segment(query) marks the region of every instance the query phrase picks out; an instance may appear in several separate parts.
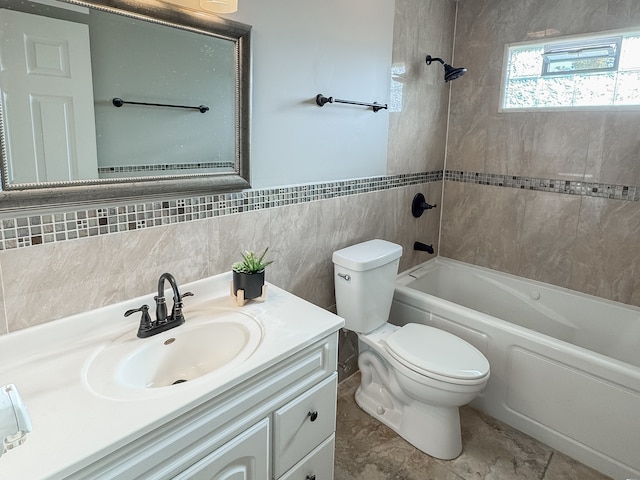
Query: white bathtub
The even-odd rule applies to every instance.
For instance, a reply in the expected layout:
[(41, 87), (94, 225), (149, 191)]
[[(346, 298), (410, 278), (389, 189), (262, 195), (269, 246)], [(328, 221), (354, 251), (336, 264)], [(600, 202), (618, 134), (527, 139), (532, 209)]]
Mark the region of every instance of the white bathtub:
[(399, 325), (411, 322), (427, 324), (449, 331), (468, 341), (484, 353), (491, 365), (491, 378), (483, 393), (473, 402), (473, 406), (568, 455), (616, 479), (640, 478), (640, 308), (606, 300), (546, 284), (439, 257), (399, 275), (396, 286), (390, 321)]

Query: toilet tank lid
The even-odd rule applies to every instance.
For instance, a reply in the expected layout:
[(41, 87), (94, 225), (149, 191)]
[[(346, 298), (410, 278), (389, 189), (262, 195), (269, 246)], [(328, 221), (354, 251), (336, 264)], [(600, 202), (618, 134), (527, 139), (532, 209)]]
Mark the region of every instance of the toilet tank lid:
[(372, 269), (391, 262), (402, 256), (402, 246), (380, 239), (375, 239), (344, 248), (333, 253), (333, 263), (353, 271), (364, 271)]

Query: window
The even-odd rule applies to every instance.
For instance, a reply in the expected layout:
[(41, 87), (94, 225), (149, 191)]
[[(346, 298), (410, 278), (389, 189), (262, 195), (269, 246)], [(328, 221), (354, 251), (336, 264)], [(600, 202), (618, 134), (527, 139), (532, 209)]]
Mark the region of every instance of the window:
[(609, 106), (640, 106), (640, 31), (577, 38), (561, 41), (514, 44), (507, 46), (501, 110), (513, 110), (598, 107)]

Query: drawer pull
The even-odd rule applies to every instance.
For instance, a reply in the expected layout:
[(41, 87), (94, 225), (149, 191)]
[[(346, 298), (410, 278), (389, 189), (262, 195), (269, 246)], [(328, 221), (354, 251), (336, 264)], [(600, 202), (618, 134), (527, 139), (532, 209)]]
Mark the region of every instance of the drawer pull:
[(316, 480), (316, 476), (314, 475), (307, 475), (305, 480)]
[(309, 411), (308, 413), (308, 417), (310, 417), (310, 421), (313, 422), (318, 418), (318, 412), (316, 411)]

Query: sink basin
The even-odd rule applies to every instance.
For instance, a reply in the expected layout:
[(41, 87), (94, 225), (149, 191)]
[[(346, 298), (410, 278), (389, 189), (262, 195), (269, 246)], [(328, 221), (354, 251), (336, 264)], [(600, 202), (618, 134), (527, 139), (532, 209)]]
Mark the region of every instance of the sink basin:
[(145, 339), (137, 338), (135, 330), (118, 338), (96, 353), (85, 368), (85, 379), (89, 387), (97, 393), (107, 396), (121, 395), (125, 391), (164, 389), (184, 384), (209, 375), (221, 374), (239, 365), (252, 355), (262, 340), (262, 329), (260, 323), (251, 316), (232, 310), (222, 310), (188, 315), (184, 325)]

